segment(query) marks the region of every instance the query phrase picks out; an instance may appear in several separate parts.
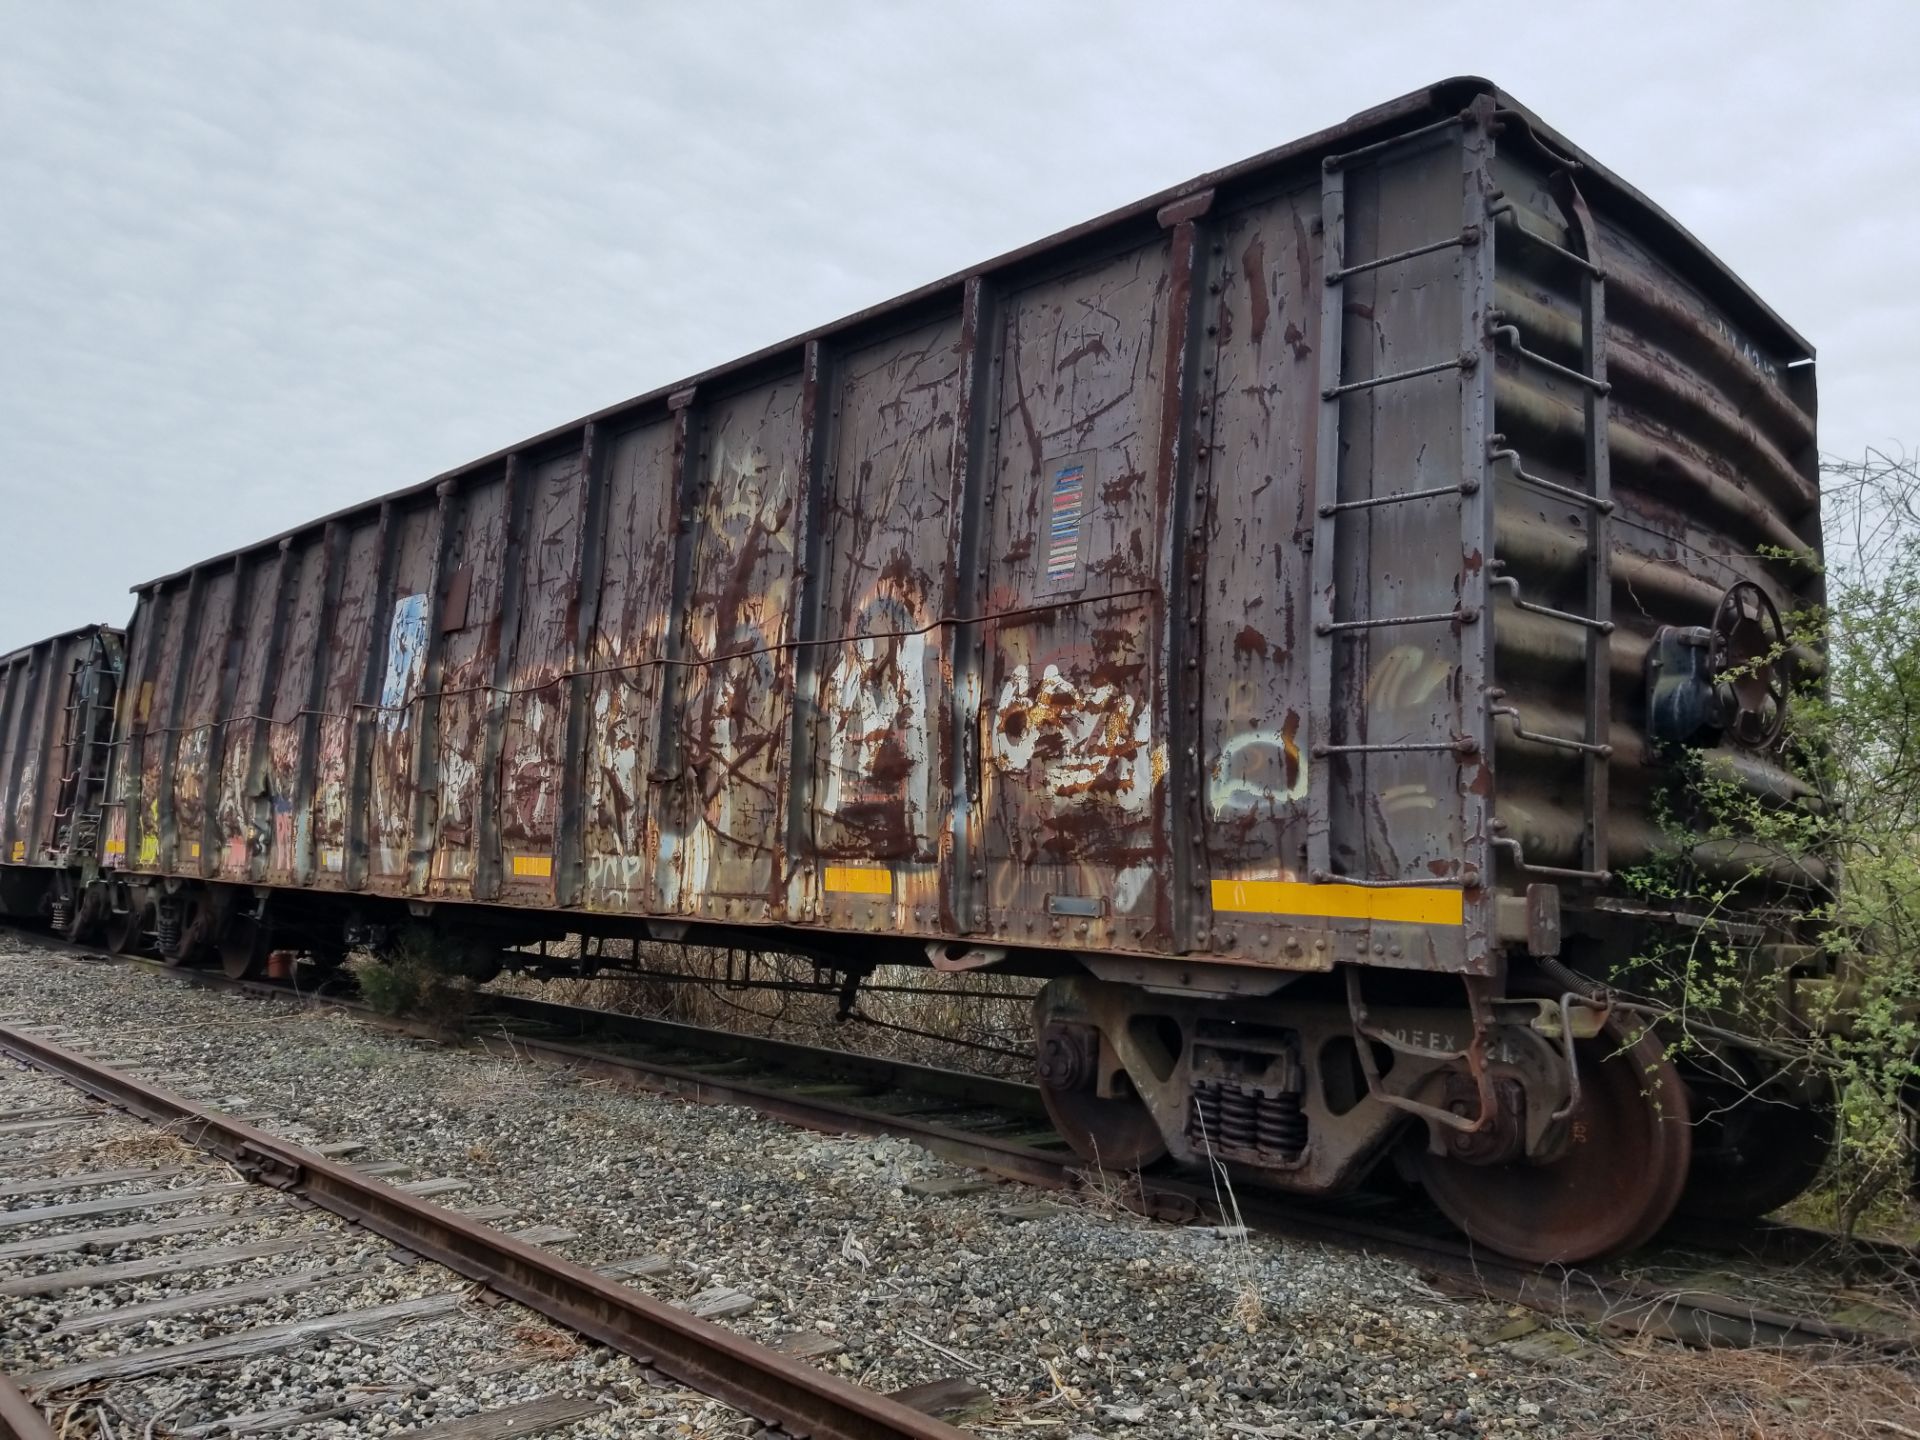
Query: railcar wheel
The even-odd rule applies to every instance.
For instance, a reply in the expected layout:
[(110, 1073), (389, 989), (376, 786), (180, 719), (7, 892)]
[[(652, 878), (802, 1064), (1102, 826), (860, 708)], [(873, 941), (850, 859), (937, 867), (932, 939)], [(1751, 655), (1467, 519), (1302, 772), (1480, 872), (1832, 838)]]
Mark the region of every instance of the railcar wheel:
[(170, 968), (197, 967), (207, 958), (205, 911), (203, 902), (196, 895), (188, 894), (156, 907), (154, 948), (162, 962)]
[(1692, 1163), (1678, 1211), (1697, 1219), (1740, 1221), (1762, 1217), (1795, 1199), (1816, 1181), (1834, 1151), (1838, 1125), (1829, 1095), (1809, 1097), (1788, 1092), (1781, 1085), (1733, 1086), (1730, 1094), (1695, 1083), (1692, 1107), (1696, 1114)]
[(1575, 1047), (1583, 1093), (1569, 1148), (1560, 1159), (1544, 1165), (1475, 1165), (1420, 1150), (1416, 1168), (1431, 1199), (1473, 1241), (1518, 1259), (1538, 1264), (1583, 1262), (1627, 1250), (1647, 1240), (1672, 1214), (1687, 1178), (1692, 1141), (1686, 1094), (1679, 1076), (1650, 1035), (1622, 1048), (1626, 1035), (1611, 1021), (1601, 1035)]
[(269, 945), (268, 935), (264, 928), (249, 919), (234, 917), (227, 925), (218, 946), (222, 970), (230, 980), (254, 979), (264, 971)]
[(124, 956), (138, 953), (144, 948), (152, 917), (152, 906), (132, 899), (126, 909), (112, 913), (105, 927), (106, 946), (111, 953)]
[(1051, 1122), (1077, 1156), (1101, 1168), (1116, 1171), (1134, 1170), (1149, 1166), (1165, 1156), (1167, 1148), (1160, 1129), (1144, 1102), (1135, 1096), (1102, 1099), (1089, 1088), (1059, 1089), (1041, 1080), (1041, 1096)]

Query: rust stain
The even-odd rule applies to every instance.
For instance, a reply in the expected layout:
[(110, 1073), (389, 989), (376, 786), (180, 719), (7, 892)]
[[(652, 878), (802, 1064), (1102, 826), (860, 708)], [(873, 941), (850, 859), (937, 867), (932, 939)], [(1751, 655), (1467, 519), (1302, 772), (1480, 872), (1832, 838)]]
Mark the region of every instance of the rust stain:
[(1241, 265), (1248, 284), (1249, 306), (1249, 340), (1256, 349), (1262, 342), (1268, 321), (1269, 300), (1265, 270), (1265, 250), (1263, 241), (1257, 234), (1242, 251)]

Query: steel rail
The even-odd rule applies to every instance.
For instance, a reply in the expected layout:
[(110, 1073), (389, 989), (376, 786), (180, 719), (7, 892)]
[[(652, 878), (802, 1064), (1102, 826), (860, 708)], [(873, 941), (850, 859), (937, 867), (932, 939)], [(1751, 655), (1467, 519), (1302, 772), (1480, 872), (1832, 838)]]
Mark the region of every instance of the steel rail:
[(638, 1292), (593, 1271), (138, 1078), (107, 1068), (39, 1036), (0, 1025), (0, 1053), (58, 1076), (85, 1093), (149, 1122), (166, 1127), (261, 1183), (289, 1191), (543, 1314), (566, 1328), (608, 1345), (698, 1391), (795, 1436), (825, 1440), (963, 1440), (967, 1433), (886, 1396), (856, 1386)]
[(0, 1374), (0, 1440), (54, 1440), (54, 1433), (39, 1408), (26, 1397), (9, 1378)]
[[(1780, 1347), (1809, 1345), (1912, 1353), (1920, 1342), (1760, 1306), (1739, 1297), (1697, 1290), (1683, 1291), (1583, 1267), (1528, 1267), (1458, 1240), (1324, 1209), (1283, 1196), (1240, 1189), (1234, 1214), (1223, 1213), (1218, 1194), (1206, 1183), (1172, 1176), (1138, 1175), (1131, 1200), (1144, 1215), (1175, 1222), (1244, 1223), (1272, 1234), (1368, 1253), (1406, 1263), (1462, 1296), (1498, 1299), (1621, 1334), (1649, 1335), (1692, 1346)], [(585, 1044), (506, 1033), (471, 1035), (470, 1040), (498, 1056), (577, 1069), (697, 1102), (739, 1104), (785, 1122), (817, 1131), (906, 1138), (958, 1164), (1044, 1188), (1074, 1189), (1090, 1167), (1072, 1154), (1039, 1149), (918, 1119), (862, 1109), (857, 1103), (801, 1094), (742, 1079), (720, 1078), (647, 1058), (605, 1054)], [(513, 1010), (530, 1018), (576, 1008), (514, 998)], [(792, 1059), (810, 1048), (772, 1041), (763, 1055)], [(814, 1052), (822, 1069), (834, 1064), (839, 1052)], [(395, 1027), (430, 1036), (433, 1030), (398, 1022)], [(284, 996), (288, 991), (261, 985), (256, 991)]]
[[(1264, 1232), (1359, 1251), (1408, 1264), (1457, 1294), (1500, 1300), (1618, 1333), (1648, 1335), (1694, 1346), (1824, 1346), (1911, 1354), (1920, 1342), (1760, 1306), (1735, 1296), (1668, 1287), (1598, 1269), (1526, 1266), (1466, 1243), (1241, 1185), (1233, 1214), (1222, 1214), (1220, 1198), (1209, 1183), (1175, 1176), (1129, 1175), (1130, 1203), (1153, 1218), (1177, 1222), (1244, 1223)], [(701, 1103), (736, 1104), (813, 1131), (906, 1138), (956, 1163), (1042, 1188), (1069, 1190), (1081, 1184), (1088, 1165), (1074, 1156), (828, 1098), (634, 1056), (596, 1052), (587, 1041), (564, 1041), (503, 1031), (463, 1037), (501, 1057), (591, 1073)], [(715, 1051), (829, 1072), (838, 1067), (911, 1090), (913, 1078), (935, 1077), (933, 1088), (972, 1077), (1025, 1112), (1028, 1086), (911, 1064), (542, 1001), (481, 994), (482, 1004), (505, 1000), (509, 1017), (625, 1029), (693, 1046), (711, 1032)], [(227, 991), (339, 1009), (382, 1028), (442, 1041), (448, 1035), (436, 1027), (380, 1016), (363, 1005), (261, 982), (119, 958), (151, 973)], [(1776, 1245), (1784, 1234), (1799, 1237), (1803, 1252), (1839, 1238), (1772, 1225)], [(1683, 1229), (1683, 1239), (1738, 1254), (1737, 1236), (1713, 1238)], [(57, 938), (21, 933), (48, 948), (98, 954)], [(970, 1101), (994, 1109), (978, 1091), (966, 1091)]]
[(493, 1035), (479, 1030), (468, 1037), (471, 1043), (493, 1054), (519, 1060), (533, 1059), (611, 1078), (701, 1103), (738, 1105), (793, 1125), (822, 1132), (904, 1137), (945, 1158), (1021, 1182), (1051, 1187), (1070, 1187), (1087, 1163), (1070, 1153), (1045, 1150), (909, 1116), (892, 1115), (828, 1097), (815, 1096), (646, 1059), (605, 1054), (582, 1045), (502, 1031)]

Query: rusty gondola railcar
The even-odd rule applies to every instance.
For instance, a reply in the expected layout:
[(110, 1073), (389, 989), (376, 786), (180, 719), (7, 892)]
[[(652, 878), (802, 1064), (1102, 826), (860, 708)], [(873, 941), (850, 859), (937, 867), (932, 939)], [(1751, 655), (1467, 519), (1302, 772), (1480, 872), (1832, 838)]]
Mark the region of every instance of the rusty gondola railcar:
[(123, 631), (95, 624), (63, 633), (0, 657), (0, 915), (49, 919), (60, 929), (74, 923), (82, 887), (99, 865), (124, 642)]
[[(1657, 799), (1686, 753), (1759, 793), (1794, 800), (1776, 742), (1790, 662), (1779, 617), (1818, 601), (1813, 363), (1810, 346), (1670, 217), (1497, 89), (1467, 78), (1442, 83), (821, 330), (562, 427), (429, 482), (137, 587), (107, 859), (113, 938), (182, 959), (213, 949), (243, 974), (275, 943), (324, 954), (415, 920), (490, 945), (570, 931), (791, 949), (855, 977), (888, 961), (1051, 977), (1037, 1010), (1041, 1081), (1063, 1135), (1106, 1164), (1214, 1157), (1298, 1191), (1338, 1191), (1396, 1149), (1468, 1231), (1511, 1253), (1569, 1259), (1632, 1244), (1665, 1219), (1688, 1182), (1723, 1206), (1769, 1163), (1752, 1147), (1694, 1155), (1683, 1080), (1624, 1029), (1596, 988), (1654, 926), (1721, 923), (1634, 904), (1617, 875), (1673, 845)], [(1817, 861), (1703, 840), (1688, 858), (1753, 893), (1820, 878)], [(1756, 918), (1737, 940), (1782, 977), (1811, 954)]]

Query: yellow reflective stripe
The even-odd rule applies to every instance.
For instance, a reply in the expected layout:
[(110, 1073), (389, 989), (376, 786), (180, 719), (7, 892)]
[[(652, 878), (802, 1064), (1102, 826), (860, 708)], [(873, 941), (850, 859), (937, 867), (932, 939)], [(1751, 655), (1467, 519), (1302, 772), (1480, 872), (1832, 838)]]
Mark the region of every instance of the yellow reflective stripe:
[(512, 860), (512, 871), (515, 876), (552, 877), (552, 857), (548, 855), (529, 855), (515, 854)]
[(825, 868), (823, 879), (824, 890), (862, 894), (890, 895), (892, 891), (892, 873), (890, 869), (882, 867), (832, 865)]
[(1420, 887), (1376, 888), (1333, 883), (1321, 884), (1266, 880), (1213, 880), (1212, 905), (1216, 912), (1253, 913), (1440, 925), (1464, 924), (1464, 894), (1458, 889)]

